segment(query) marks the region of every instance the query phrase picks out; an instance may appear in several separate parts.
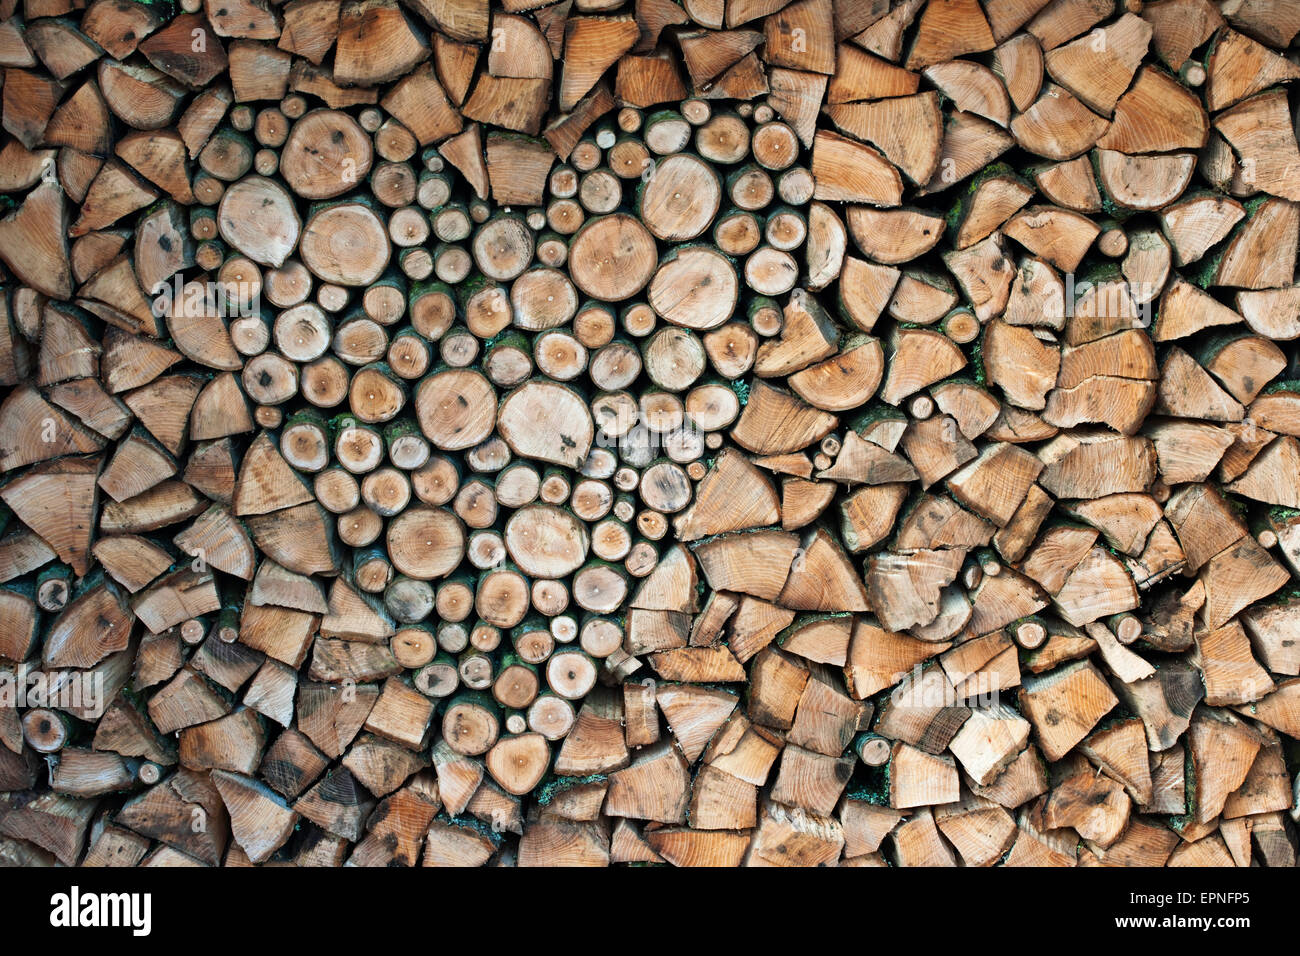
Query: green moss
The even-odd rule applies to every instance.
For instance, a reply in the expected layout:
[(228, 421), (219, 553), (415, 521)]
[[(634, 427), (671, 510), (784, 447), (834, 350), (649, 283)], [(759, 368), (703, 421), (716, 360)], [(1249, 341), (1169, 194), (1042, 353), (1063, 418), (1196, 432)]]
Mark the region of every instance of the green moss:
[(1262, 204), (1272, 197), (1262, 194), (1242, 203), (1247, 216), (1233, 229), (1228, 238), (1218, 244), (1211, 255), (1204, 257), (1195, 272), (1188, 276), (1189, 280), (1202, 289), (1208, 289), (1213, 282), (1226, 252), (1236, 237), (1247, 227)]
[(987, 377), (982, 358), (982, 338), (977, 338), (972, 345), (970, 359), (975, 384), (981, 387), (987, 387)]
[(1268, 602), (1271, 605), (1278, 605), (1289, 604), (1300, 599), (1300, 582), (1293, 581), (1276, 592), (1269, 597)]
[(1189, 281), (1203, 289), (1207, 289), (1215, 278), (1225, 251), (1221, 248), (1215, 255), (1202, 260), (1201, 264), (1197, 270), (1188, 276)]
[(1272, 198), (1270, 195), (1262, 193), (1245, 201), (1243, 205), (1246, 212), (1247, 219), (1252, 218), (1265, 202)]
[(1117, 205), (1103, 185), (1099, 170), (1099, 160), (1097, 151), (1093, 150), (1090, 155), (1095, 184), (1101, 198), (1102, 208), (1106, 216), (1118, 220), (1126, 219), (1131, 215), (1131, 211)]
[(958, 199), (948, 211), (945, 216), (945, 223), (947, 231), (951, 235), (955, 235), (958, 229), (964, 213), (964, 209), (966, 201), (964, 197)]
[(499, 845), (502, 840), (501, 832), (495, 828), (491, 824), (471, 815), (465, 815), (454, 817), (450, 816), (444, 811), (438, 815), (437, 820), (442, 824), (475, 831), (486, 837), (495, 845)]
[(875, 768), (862, 766), (859, 774), (855, 775), (857, 783), (847, 791), (849, 799), (859, 800), (877, 806), (889, 806), (890, 779), (889, 762), (880, 767)]
[(1077, 293), (1085, 292), (1088, 285), (1097, 286), (1110, 282), (1124, 282), (1124, 277), (1119, 266), (1112, 262), (1103, 262), (1091, 265), (1082, 275), (1076, 278), (1075, 289)]
[(1248, 517), (1248, 507), (1245, 501), (1235, 495), (1228, 493), (1220, 486), (1216, 485), (1216, 487), (1225, 501), (1235, 510), (1244, 523)]
[(163, 26), (180, 14), (181, 10), (175, 0), (134, 0), (142, 5), (151, 8), (158, 16)]
[(1172, 829), (1181, 834), (1195, 819), (1190, 809), (1196, 805), (1196, 780), (1190, 748), (1184, 748), (1184, 755), (1185, 797), (1188, 812), (1170, 817), (1169, 822)]
[(853, 421), (853, 429), (860, 432), (866, 427), (879, 421), (887, 419), (894, 419), (901, 420), (905, 417), (899, 409), (880, 401), (873, 400), (867, 407), (854, 410), (860, 412)]
[(603, 774), (592, 774), (584, 777), (554, 777), (542, 786), (537, 792), (537, 801), (539, 805), (545, 806), (554, 800), (559, 795), (577, 787), (602, 782), (608, 778)]
[(828, 620), (849, 619), (853, 617), (852, 612), (844, 611), (832, 611), (828, 612), (811, 612), (799, 614), (790, 625), (778, 632), (777, 641), (779, 642), (796, 630), (814, 623)]
[(967, 192), (972, 193), (984, 182), (991, 178), (1002, 176), (1010, 176), (1020, 179), (1022, 178), (1011, 165), (1005, 162), (998, 161), (991, 163), (979, 172), (973, 179)]
[(120, 692), (127, 701), (134, 706), (139, 708), (143, 711), (146, 703), (140, 693), (132, 688), (128, 685), (122, 687)]
[(750, 386), (748, 382), (741, 379), (735, 379), (728, 383), (737, 396), (742, 407), (746, 405), (749, 397), (750, 390)]
[(1283, 380), (1272, 383), (1264, 389), (1264, 394), (1273, 394), (1281, 392), (1293, 392), (1300, 393), (1300, 380), (1293, 379), (1289, 380)]
[(980, 187), (991, 178), (1004, 177), (1012, 177), (1018, 180), (1025, 181), (1011, 166), (1002, 162), (994, 162), (970, 177), (963, 195), (957, 197), (945, 216), (946, 229), (953, 237), (958, 230), (969, 201)]
[(951, 385), (959, 385), (971, 387), (980, 387), (978, 382), (969, 374), (957, 374), (941, 380), (928, 387), (929, 389), (934, 390)]

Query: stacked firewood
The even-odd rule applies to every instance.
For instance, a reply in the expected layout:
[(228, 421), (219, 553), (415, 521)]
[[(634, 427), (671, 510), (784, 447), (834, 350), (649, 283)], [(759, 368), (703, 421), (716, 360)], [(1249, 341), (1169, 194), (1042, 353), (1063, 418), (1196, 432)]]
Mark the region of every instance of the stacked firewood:
[(1300, 749), (1300, 292), (1300, 152), (1288, 83), (1300, 75), (1300, 4), (1266, 0), (469, 0), (0, 0), (0, 386), (0, 861), (81, 865), (1294, 865)]

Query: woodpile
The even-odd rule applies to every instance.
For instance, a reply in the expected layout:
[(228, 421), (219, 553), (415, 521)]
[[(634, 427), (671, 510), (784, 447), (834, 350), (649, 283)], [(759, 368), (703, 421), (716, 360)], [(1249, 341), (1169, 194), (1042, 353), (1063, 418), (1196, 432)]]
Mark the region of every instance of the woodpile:
[(1295, 865), (1300, 723), (1300, 152), (1288, 83), (1300, 76), (1300, 4), (1252, 0), (227, 0), (0, 0), (0, 386), (0, 860), (89, 865)]

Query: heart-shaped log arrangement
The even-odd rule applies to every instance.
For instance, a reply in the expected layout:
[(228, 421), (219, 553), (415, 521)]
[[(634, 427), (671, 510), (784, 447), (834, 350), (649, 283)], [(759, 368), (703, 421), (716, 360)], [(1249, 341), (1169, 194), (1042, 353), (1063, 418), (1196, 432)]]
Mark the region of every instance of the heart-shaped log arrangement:
[(0, 858), (24, 864), (675, 865), (1294, 865), (1300, 693), (1300, 285), (1300, 158), (1290, 100), (1300, 6), (1254, 0), (698, 0), (181, 0), (0, 0), (3, 138), (0, 149), (0, 470)]

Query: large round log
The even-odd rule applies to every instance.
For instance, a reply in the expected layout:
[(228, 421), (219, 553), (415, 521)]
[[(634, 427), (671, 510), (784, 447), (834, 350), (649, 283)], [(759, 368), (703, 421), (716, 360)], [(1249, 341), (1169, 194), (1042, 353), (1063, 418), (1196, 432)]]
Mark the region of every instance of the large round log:
[(292, 198), (276, 181), (260, 176), (248, 176), (229, 187), (223, 195), (217, 215), (221, 236), (226, 242), (259, 264), (279, 268), (296, 248), (302, 225)]
[(373, 156), (372, 140), (349, 114), (335, 110), (312, 110), (295, 122), (280, 153), (279, 172), (294, 193), (306, 199), (315, 200), (329, 199), (354, 190), (369, 174)]
[(348, 201), (324, 206), (314, 211), (309, 217), (303, 231), (300, 246), (302, 261), (321, 281), (342, 286), (364, 286), (378, 279), (388, 265), (391, 249), (386, 225), (369, 206), (360, 202)]
[(572, 389), (544, 380), (532, 380), (511, 391), (502, 402), (497, 414), (497, 429), (514, 454), (569, 467), (578, 467), (588, 455), (594, 438), (594, 425), (588, 405)]
[(444, 509), (420, 506), (407, 509), (389, 522), (386, 537), (387, 550), (395, 568), (401, 573), (418, 580), (429, 580), (447, 575), (458, 567), (465, 553), (465, 533), (461, 523), (454, 514)]
[(480, 373), (471, 369), (450, 369), (435, 373), (422, 380), (416, 391), (415, 408), (422, 432), (438, 448), (449, 451), (459, 451), (475, 446), (490, 436), (496, 423), (497, 396), (492, 384)]
[(585, 562), (590, 544), (590, 536), (585, 523), (569, 512), (553, 506), (539, 503), (530, 505), (515, 511), (506, 523), (504, 531), (504, 542), (511, 558), (525, 573), (535, 577), (555, 579), (562, 578), (576, 570)]
[(719, 252), (709, 246), (694, 246), (678, 249), (657, 268), (650, 284), (649, 302), (659, 316), (669, 322), (699, 331), (714, 329), (732, 316), (738, 299), (739, 285), (734, 266)]
[(580, 290), (591, 297), (605, 301), (620, 301), (631, 297), (645, 287), (655, 270), (657, 252), (653, 236), (637, 219), (621, 212), (589, 221), (576, 235), (571, 245), (568, 263), (571, 277)]
[(652, 234), (658, 239), (677, 242), (696, 238), (708, 229), (719, 209), (722, 193), (721, 179), (710, 165), (688, 154), (676, 154), (660, 161), (651, 169), (648, 180), (642, 188), (638, 207), (641, 219)]

